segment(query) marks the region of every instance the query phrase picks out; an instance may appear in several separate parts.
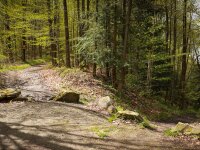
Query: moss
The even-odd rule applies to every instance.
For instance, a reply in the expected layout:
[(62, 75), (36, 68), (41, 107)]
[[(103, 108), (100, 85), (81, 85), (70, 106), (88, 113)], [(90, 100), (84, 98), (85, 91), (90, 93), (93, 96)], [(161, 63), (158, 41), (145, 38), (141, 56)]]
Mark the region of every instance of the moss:
[(117, 128), (113, 126), (108, 127), (104, 127), (94, 126), (96, 127), (91, 127), (91, 131), (95, 133), (98, 137), (103, 138), (103, 139), (109, 136), (109, 133), (115, 130)]
[(114, 113), (116, 114), (112, 114), (108, 119), (109, 122), (112, 122), (118, 119), (119, 115), (118, 113)]
[(186, 123), (183, 123), (179, 122), (176, 126), (169, 129), (165, 131), (165, 135), (170, 136), (176, 136), (181, 134), (184, 135), (191, 136), (195, 135), (196, 136), (200, 136), (200, 129), (192, 126)]
[(143, 121), (139, 124), (143, 127), (151, 130), (156, 130), (156, 126), (152, 124), (151, 123), (146, 117), (143, 117)]
[(166, 136), (170, 136), (175, 137), (179, 135), (180, 133), (178, 131), (174, 132), (171, 131), (171, 129), (168, 129), (164, 131), (164, 135)]

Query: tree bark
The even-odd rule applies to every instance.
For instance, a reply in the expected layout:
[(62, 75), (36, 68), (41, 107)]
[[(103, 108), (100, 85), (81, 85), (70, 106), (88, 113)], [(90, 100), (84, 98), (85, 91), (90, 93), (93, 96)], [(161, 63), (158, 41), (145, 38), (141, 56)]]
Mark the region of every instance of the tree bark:
[[(129, 33), (130, 21), (132, 9), (132, 0), (128, 0), (127, 7), (128, 5), (128, 10), (126, 14), (125, 23), (124, 35), (123, 46), (123, 52), (122, 56), (123, 60), (121, 61), (123, 61), (123, 65), (121, 71), (121, 80), (120, 87), (118, 88), (122, 89), (123, 89), (123, 88), (125, 85), (125, 79), (127, 67), (125, 65), (126, 59), (127, 61), (128, 49), (128, 41)], [(123, 10), (126, 12), (126, 9)], [(125, 3), (127, 2), (125, 1), (124, 1)], [(125, 4), (124, 4), (125, 6), (127, 5)]]
[(184, 6), (183, 10), (184, 8), (183, 15), (183, 45), (182, 56), (183, 54), (182, 59), (182, 64), (181, 79), (181, 85), (182, 101), (182, 108), (185, 108), (186, 104), (185, 95), (186, 79), (187, 69), (187, 0), (184, 0)]
[[(98, 12), (99, 12), (99, 0), (96, 0), (96, 23), (98, 23)], [(93, 77), (96, 77), (97, 76), (97, 65), (96, 62), (93, 63)], [(97, 50), (98, 47), (97, 42), (95, 41), (95, 50)], [(95, 61), (95, 60), (94, 60)]]
[[(22, 61), (25, 62), (26, 62), (26, 48), (27, 50), (26, 40), (25, 33), (26, 33), (25, 29), (23, 29), (22, 38)], [(26, 7), (27, 3), (27, 0), (22, 0), (22, 6), (25, 7)], [(26, 19), (25, 21), (25, 15), (26, 9), (24, 8), (23, 20), (25, 23)]]
[[(8, 52), (9, 59), (11, 63), (14, 63), (14, 58), (13, 53), (11, 47), (11, 36), (8, 36), (6, 40), (6, 41)], [(10, 29), (10, 16), (8, 14), (7, 9), (6, 11), (5, 18), (6, 22), (5, 27), (6, 31), (8, 31), (9, 33)], [(5, 0), (5, 6), (8, 6), (8, 0)]]
[[(113, 54), (114, 60), (116, 60), (117, 46), (117, 4), (115, 4), (114, 13), (114, 24), (113, 39)], [(116, 67), (116, 62), (114, 62), (112, 68), (112, 83), (115, 88), (117, 85), (117, 74), (116, 70), (117, 72)]]
[(70, 68), (71, 67), (70, 56), (70, 50), (69, 35), (69, 31), (68, 20), (68, 16), (67, 1), (65, 0), (63, 0), (64, 11), (64, 15), (65, 29), (65, 35), (66, 49), (66, 67)]

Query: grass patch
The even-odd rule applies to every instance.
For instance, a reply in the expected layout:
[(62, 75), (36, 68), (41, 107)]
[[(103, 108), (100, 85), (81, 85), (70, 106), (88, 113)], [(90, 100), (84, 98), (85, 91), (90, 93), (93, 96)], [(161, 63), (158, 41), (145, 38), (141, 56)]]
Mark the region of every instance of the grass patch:
[(140, 123), (141, 127), (146, 128), (152, 130), (156, 130), (156, 126), (152, 124), (151, 123), (146, 117), (143, 117), (143, 122)]
[(168, 129), (164, 131), (164, 135), (166, 136), (170, 136), (175, 137), (179, 135), (179, 132), (175, 131), (177, 132), (172, 132), (171, 129)]
[(97, 127), (92, 127), (91, 130), (93, 132), (99, 137), (103, 139), (109, 136), (109, 133), (115, 130), (117, 128), (113, 126), (109, 127), (101, 127), (95, 126)]
[(27, 68), (31, 66), (28, 64), (20, 64), (18, 65), (9, 65), (3, 66), (0, 70), (1, 73), (5, 72), (10, 71), (22, 70)]
[(108, 119), (108, 120), (110, 123), (118, 119), (119, 118), (119, 114), (117, 112), (122, 111), (124, 110), (124, 108), (120, 106), (116, 106), (117, 111), (116, 113), (112, 114)]
[(46, 63), (44, 62), (46, 61), (42, 59), (39, 59), (35, 60), (27, 61), (26, 63), (14, 64), (10, 64), (2, 65), (0, 69), (0, 73), (3, 73), (8, 71), (12, 71), (23, 70), (29, 68), (29, 67), (38, 65)]
[(30, 66), (34, 66), (44, 64), (46, 63), (46, 60), (42, 59), (35, 59), (37, 60), (32, 60), (27, 62), (27, 64), (32, 65)]
[(116, 112), (115, 114), (112, 114), (108, 119), (109, 122), (111, 123), (116, 120), (117, 120), (119, 116)]
[(88, 99), (84, 98), (80, 98), (80, 102), (85, 105), (87, 105), (89, 103)]

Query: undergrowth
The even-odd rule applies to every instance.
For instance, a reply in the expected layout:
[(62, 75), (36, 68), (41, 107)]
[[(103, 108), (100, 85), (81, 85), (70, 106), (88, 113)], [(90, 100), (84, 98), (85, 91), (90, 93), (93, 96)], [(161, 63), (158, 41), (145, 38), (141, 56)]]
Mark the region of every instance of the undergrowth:
[(164, 135), (166, 136), (170, 136), (175, 137), (179, 135), (179, 132), (172, 132), (171, 129), (168, 129), (164, 131)]
[(11, 64), (5, 64), (1, 65), (0, 69), (0, 73), (6, 72), (8, 71), (12, 71), (23, 70), (29, 68), (29, 67), (38, 65), (43, 64), (46, 62), (44, 59), (39, 59), (35, 60), (28, 61), (25, 63)]

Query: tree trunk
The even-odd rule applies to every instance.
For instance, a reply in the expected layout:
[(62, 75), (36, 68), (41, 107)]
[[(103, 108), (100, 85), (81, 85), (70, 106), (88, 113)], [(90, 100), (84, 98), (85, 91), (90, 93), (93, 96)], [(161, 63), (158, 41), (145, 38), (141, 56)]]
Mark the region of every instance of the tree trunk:
[(49, 30), (50, 42), (51, 42), (50, 47), (51, 48), (50, 52), (52, 65), (55, 66), (57, 65), (55, 58), (55, 54), (54, 51), (56, 51), (57, 45), (56, 47), (55, 39), (55, 35), (54, 31), (55, 32), (53, 28), (53, 19), (51, 17), (52, 13), (51, 6), (51, 0), (47, 0), (48, 15)]
[[(6, 41), (8, 52), (9, 59), (11, 63), (14, 63), (14, 59), (13, 52), (11, 48), (11, 36), (8, 36), (6, 40)], [(6, 31), (8, 31), (9, 33), (10, 29), (10, 16), (9, 16), (7, 11), (6, 10), (5, 18), (6, 22), (5, 27)], [(8, 2), (9, 1), (5, 0), (5, 6), (8, 6)]]
[[(23, 29), (22, 38), (22, 61), (25, 62), (26, 62), (26, 48), (27, 50), (26, 40), (25, 33), (26, 33), (25, 29)], [(22, 0), (22, 6), (25, 7), (26, 7), (27, 3), (27, 0)], [(24, 8), (23, 21), (26, 22), (25, 17), (26, 8)]]
[(65, 38), (66, 42), (65, 40), (66, 44), (66, 67), (70, 68), (71, 67), (70, 56), (70, 51), (69, 36), (69, 31), (68, 20), (68, 16), (67, 1), (65, 0), (63, 0), (64, 11), (64, 15), (65, 29)]
[[(127, 7), (128, 5), (128, 10), (126, 14), (125, 23), (124, 35), (123, 46), (123, 52), (122, 56), (123, 60), (121, 61), (123, 61), (123, 65), (121, 71), (121, 80), (120, 87), (118, 88), (122, 89), (123, 89), (123, 88), (125, 85), (125, 79), (127, 67), (126, 68), (125, 64), (127, 60), (128, 50), (128, 41), (129, 33), (130, 21), (132, 9), (132, 0), (128, 0)], [(126, 9), (123, 10), (126, 12)], [(125, 3), (127, 2), (125, 1), (124, 1)], [(125, 4), (124, 4), (125, 6), (127, 5)]]
[(166, 0), (165, 5), (166, 21), (166, 53), (167, 51), (170, 55), (169, 46), (169, 14), (168, 5), (168, 1)]
[[(111, 35), (110, 30), (111, 32), (110, 17), (110, 9), (109, 11), (110, 7), (110, 0), (106, 0), (106, 4), (107, 2), (106, 7), (107, 7), (106, 14), (106, 45), (110, 50), (111, 46)], [(106, 76), (108, 80), (110, 76), (110, 66), (108, 60), (106, 63)]]
[(173, 48), (171, 53), (172, 57), (172, 60), (171, 61), (173, 65), (172, 73), (173, 71), (173, 73), (171, 81), (171, 90), (170, 95), (172, 103), (174, 103), (174, 91), (176, 90), (177, 82), (177, 74), (176, 63), (176, 59), (177, 43), (177, 0), (174, 0), (174, 6), (173, 10), (174, 8), (173, 19), (173, 34), (174, 32), (173, 37)]
[[(117, 46), (117, 4), (115, 4), (114, 13), (114, 26), (113, 41), (113, 54), (114, 60), (116, 60)], [(115, 88), (117, 85), (117, 77), (116, 66), (116, 62), (114, 62), (112, 68), (112, 84)]]
[(183, 19), (183, 46), (182, 55), (183, 53), (182, 60), (182, 65), (181, 80), (182, 101), (182, 106), (184, 109), (186, 105), (185, 104), (185, 93), (184, 95), (185, 91), (186, 83), (187, 65), (187, 0), (184, 0), (184, 4)]
[[(98, 23), (98, 12), (99, 12), (98, 7), (99, 7), (99, 0), (96, 0), (96, 23)], [(97, 71), (97, 65), (96, 62), (93, 63), (93, 77), (96, 77), (97, 74), (96, 72)], [(97, 50), (98, 46), (96, 40), (95, 40), (95, 50)], [(94, 60), (95, 61), (95, 60)]]

